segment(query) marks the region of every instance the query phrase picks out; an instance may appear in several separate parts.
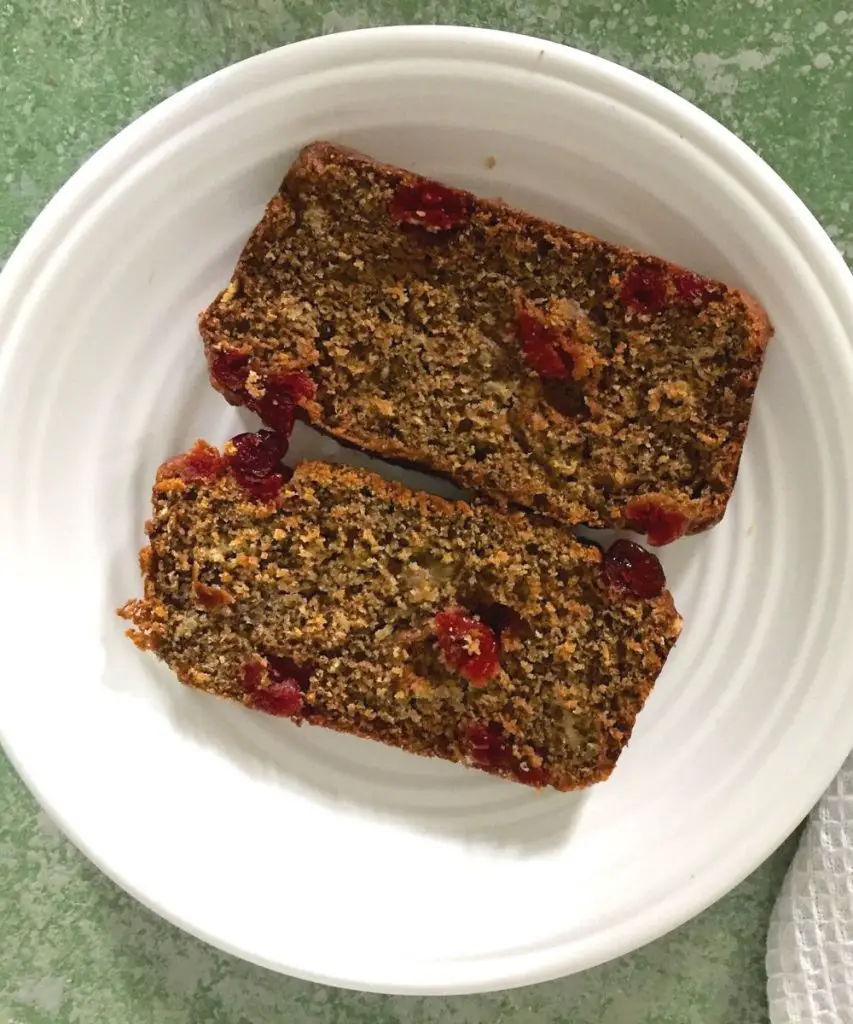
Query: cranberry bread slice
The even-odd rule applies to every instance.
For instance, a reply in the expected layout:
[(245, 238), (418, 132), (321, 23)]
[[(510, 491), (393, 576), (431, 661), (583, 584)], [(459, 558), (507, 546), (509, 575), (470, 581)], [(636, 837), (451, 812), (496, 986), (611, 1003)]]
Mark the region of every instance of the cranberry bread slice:
[(655, 557), (629, 542), (619, 542), (605, 557), (597, 546), (581, 543), (565, 527), (536, 516), (447, 500), (410, 490), (361, 469), (303, 462), (289, 480), (276, 471), (259, 490), (256, 476), (242, 471), (234, 444), (226, 445), (224, 456), (200, 441), (191, 452), (163, 464), (154, 487), (148, 546), (141, 555), (145, 597), (129, 602), (120, 613), (134, 624), (129, 634), (140, 648), (152, 650), (189, 685), (269, 713), (378, 740), (417, 754), (442, 757), (532, 785), (568, 790), (595, 784), (610, 774), (682, 625)]
[(325, 142), (303, 150), (247, 243), (228, 286), (199, 318), (213, 385), (234, 401), (255, 409), (270, 426), (287, 430), (297, 403), (310, 423), (342, 441), (389, 459), (423, 465), (493, 499), (535, 509), (570, 524), (635, 528), (659, 544), (718, 523), (732, 493), (770, 325), (760, 305), (743, 292), (662, 261), (444, 186)]

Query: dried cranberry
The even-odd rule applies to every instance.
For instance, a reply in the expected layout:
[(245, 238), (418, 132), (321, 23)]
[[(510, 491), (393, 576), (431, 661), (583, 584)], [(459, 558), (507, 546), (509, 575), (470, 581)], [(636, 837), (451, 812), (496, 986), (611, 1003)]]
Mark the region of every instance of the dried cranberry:
[(467, 193), (430, 181), (424, 181), (412, 186), (399, 185), (390, 203), (389, 212), (392, 222), (421, 226), (432, 231), (440, 231), (452, 229), (468, 221), (473, 211), (472, 197)]
[(547, 326), (524, 309), (517, 313), (517, 328), (522, 350), (529, 364), (544, 379), (565, 380), (571, 378), (574, 364), (571, 356), (559, 346), (560, 332)]
[(500, 768), (510, 770), (517, 780), (528, 785), (539, 787), (548, 784), (548, 774), (544, 767), (535, 768), (513, 755), (511, 744), (505, 736), (500, 723), (492, 722), (487, 724), (480, 722), (471, 722), (466, 729), (465, 741), (473, 759), (479, 766), (486, 768)]
[(242, 682), (245, 690), (251, 692), (258, 688), (261, 683), (263, 672), (263, 667), (261, 661), (253, 660), (245, 663), (242, 668)]
[(673, 283), (676, 291), (680, 298), (693, 305), (698, 306), (707, 304), (715, 295), (717, 289), (714, 282), (707, 278), (687, 271), (675, 273)]
[(249, 661), (243, 667), (243, 684), (249, 696), (249, 706), (269, 714), (282, 717), (292, 717), (301, 710), (303, 702), (303, 693), (309, 688), (311, 671), (307, 667), (298, 665), (290, 658), (269, 655), (266, 659), (269, 684), (265, 687), (261, 685), (262, 675), (262, 667), (260, 661)]
[(466, 742), (473, 758), (477, 764), (486, 767), (507, 767), (511, 765), (513, 758), (510, 746), (504, 737), (501, 725), (495, 722), (488, 723), (472, 722), (466, 728)]
[(293, 430), (296, 408), (302, 398), (313, 398), (316, 392), (316, 387), (310, 377), (303, 370), (271, 375), (266, 381), (263, 397), (253, 398), (247, 403), (270, 428), (289, 437)]
[(274, 683), (281, 683), (287, 681), (295, 681), (304, 692), (310, 687), (311, 669), (307, 666), (300, 666), (290, 658), (268, 655), (267, 659), (269, 676)]
[(284, 717), (293, 717), (301, 710), (303, 701), (302, 693), (297, 683), (293, 680), (285, 680), (284, 682), (272, 685), (267, 688), (260, 689), (250, 695), (249, 706), (275, 716)]
[(223, 389), (240, 394), (245, 385), (249, 370), (249, 355), (231, 351), (222, 351), (214, 354), (210, 367), (210, 374)]
[(654, 265), (637, 263), (623, 277), (619, 296), (622, 303), (632, 311), (647, 314), (657, 314), (665, 307), (667, 298), (666, 278), (662, 269)]
[(666, 507), (653, 499), (640, 498), (630, 502), (625, 511), (625, 518), (629, 528), (645, 534), (649, 543), (654, 546), (660, 546), (673, 542), (685, 534), (688, 523), (686, 516), (679, 511)]
[(286, 481), (285, 473), (275, 472), (263, 477), (256, 477), (235, 472), (235, 478), (242, 488), (249, 493), (251, 497), (260, 502), (268, 502), (275, 498)]
[(230, 445), (233, 450), (227, 451), (226, 458), (236, 481), (255, 499), (266, 502), (275, 497), (292, 472), (281, 465), (280, 461), (288, 446), (288, 438), (272, 431), (263, 429), (255, 433), (242, 433), (231, 439)]
[(487, 726), (480, 723), (471, 723), (467, 729), (467, 737), (468, 743), (475, 756), (488, 752), (491, 738), (489, 730)]
[(661, 594), (665, 586), (665, 576), (661, 565), (656, 556), (635, 543), (624, 539), (615, 541), (605, 554), (603, 562), (603, 571), (608, 582), (617, 588), (624, 589), (641, 598), (652, 598)]
[(253, 477), (266, 477), (277, 469), (288, 448), (288, 438), (269, 430), (262, 429), (254, 433), (242, 433), (232, 438), (230, 443), (234, 448), (234, 452), (226, 456), (231, 467), (242, 475)]
[(438, 613), (435, 618), (439, 646), (447, 664), (457, 671), (475, 687), (482, 687), (499, 672), (498, 647), (495, 635), (486, 624), (459, 610)]

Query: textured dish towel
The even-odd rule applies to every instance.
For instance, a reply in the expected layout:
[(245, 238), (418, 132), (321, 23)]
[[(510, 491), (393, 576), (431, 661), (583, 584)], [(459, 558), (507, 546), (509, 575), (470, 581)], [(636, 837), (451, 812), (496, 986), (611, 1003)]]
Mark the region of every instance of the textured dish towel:
[(771, 917), (767, 955), (768, 991), (771, 1024), (853, 1024), (853, 753), (811, 815)]

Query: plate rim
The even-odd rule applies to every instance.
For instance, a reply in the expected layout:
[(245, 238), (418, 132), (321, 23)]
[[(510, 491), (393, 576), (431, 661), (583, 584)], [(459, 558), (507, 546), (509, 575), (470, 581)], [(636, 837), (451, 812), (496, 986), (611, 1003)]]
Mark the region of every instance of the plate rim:
[[(738, 168), (738, 177), (761, 196), (765, 209), (773, 200), (773, 213), (814, 252), (817, 276), (832, 299), (833, 311), (853, 323), (853, 275), (832, 241), (800, 198), (754, 151), (713, 118), (670, 90), (619, 64), (563, 44), (526, 35), (481, 28), (449, 26), (387, 26), (316, 37), (281, 46), (220, 69), (169, 96), (122, 129), (95, 152), (53, 196), (15, 247), (0, 275), (0, 310), (6, 311), (27, 292), (27, 277), (33, 260), (81, 195), (130, 147), (184, 103), (243, 68), (280, 61), (285, 52), (346, 48), (367, 36), (381, 48), (401, 41), (428, 46), (442, 42), (491, 46), (495, 63), (501, 63), (501, 51), (517, 53), (521, 47), (547, 53), (552, 67), (585, 66), (624, 86), (660, 113), (668, 111), (713, 149), (716, 160)], [(443, 995), (493, 991), (548, 980), (586, 969), (645, 945), (695, 916), (736, 886), (774, 851), (804, 818), (839, 769), (853, 745), (853, 719), (848, 738), (845, 730), (825, 739), (826, 763), (836, 766), (823, 782), (814, 782), (807, 797), (787, 812), (787, 828), (768, 842), (765, 838), (746, 843), (710, 875), (696, 880), (690, 891), (682, 888), (652, 913), (633, 920), (626, 943), (623, 924), (619, 930), (621, 939), (613, 944), (612, 928), (600, 935), (585, 955), (562, 967), (549, 964), (525, 972), (518, 969), (504, 982), (378, 985), (349, 978), (331, 978), (268, 961), (199, 928), (150, 898), (99, 856), (50, 802), (15, 754), (15, 743), (0, 724), (0, 742), (19, 777), (64, 835), (105, 875), (157, 915), (212, 946), (260, 966), (319, 983), (369, 992)], [(12, 344), (0, 344), (0, 376), (13, 352)], [(848, 374), (853, 366), (853, 352), (848, 353)]]

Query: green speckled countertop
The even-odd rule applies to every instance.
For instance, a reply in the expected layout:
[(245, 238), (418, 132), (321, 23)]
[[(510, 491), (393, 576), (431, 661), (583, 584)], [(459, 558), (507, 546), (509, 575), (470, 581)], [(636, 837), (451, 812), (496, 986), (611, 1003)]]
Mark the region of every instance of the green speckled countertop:
[[(5, 258), (44, 202), (89, 154), (131, 119), (178, 88), (244, 56), (307, 36), (358, 27), (417, 21), (475, 24), (524, 32), (564, 41), (631, 66), (686, 96), (731, 127), (777, 169), (815, 211), (849, 262), (853, 257), (853, 0), (471, 0), (0, 0), (0, 258)], [(790, 840), (741, 886), (695, 921), (634, 955), (573, 978), (504, 994), (457, 998), (410, 999), (345, 993), (278, 976), (218, 953), (157, 919), (100, 875), (53, 827), (0, 755), (0, 1024), (451, 1024), (767, 1024), (763, 947), (769, 911), (794, 849)]]

